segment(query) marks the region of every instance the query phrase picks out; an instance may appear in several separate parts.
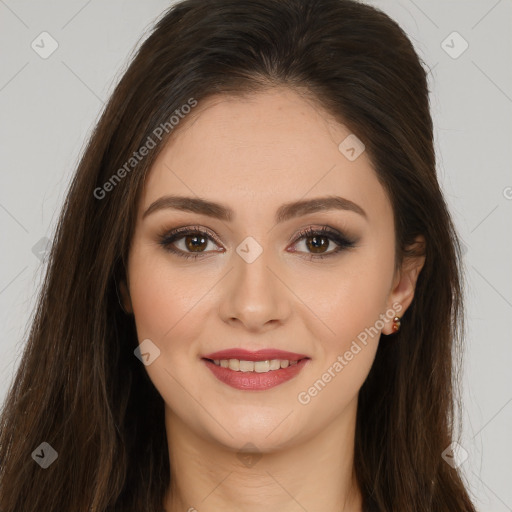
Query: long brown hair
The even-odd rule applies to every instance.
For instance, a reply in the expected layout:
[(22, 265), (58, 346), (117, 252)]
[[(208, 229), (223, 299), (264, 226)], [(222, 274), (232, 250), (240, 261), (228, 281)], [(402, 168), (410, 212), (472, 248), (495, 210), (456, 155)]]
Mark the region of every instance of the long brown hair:
[[(324, 111), (347, 126), (362, 140), (393, 205), (399, 264), (417, 235), (426, 237), (426, 260), (417, 283), (415, 298), (402, 319), (402, 330), (391, 338), (382, 337), (372, 369), (360, 391), (355, 446), (355, 468), (366, 511), (475, 512), (459, 471), (444, 461), (441, 454), (455, 438), (455, 405), (460, 406), (455, 368), (461, 364), (463, 324), (461, 254), (457, 235), (437, 180), (426, 71), (408, 38), (399, 25), (378, 9), (350, 0), (185, 0), (168, 8), (139, 49), (112, 95), (84, 151), (65, 201), (48, 258), (48, 267), (19, 368), (2, 409), (0, 428), (0, 511), (5, 512), (160, 511), (171, 478), (164, 421), (164, 403), (133, 351), (138, 346), (134, 321), (121, 310), (115, 284), (123, 278), (141, 189), (147, 172), (172, 133), (182, 125), (191, 107), (212, 94), (251, 94), (278, 85), (284, 85), (315, 101)], [(58, 453), (57, 459), (44, 470), (30, 456), (45, 441)]]

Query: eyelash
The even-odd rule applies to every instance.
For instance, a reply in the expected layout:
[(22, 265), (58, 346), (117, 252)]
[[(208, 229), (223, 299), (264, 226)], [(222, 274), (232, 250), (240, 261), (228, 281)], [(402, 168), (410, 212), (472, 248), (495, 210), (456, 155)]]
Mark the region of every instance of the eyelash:
[[(343, 235), (337, 231), (327, 226), (317, 229), (309, 227), (299, 232), (293, 243), (294, 245), (298, 242), (305, 238), (317, 236), (322, 237), (326, 237), (337, 244), (338, 246), (335, 250), (325, 254), (318, 254), (310, 253), (310, 260), (323, 259), (337, 254), (345, 249), (354, 247), (356, 242)], [(174, 242), (189, 235), (199, 235), (214, 241), (218, 244), (213, 234), (197, 226), (189, 227), (179, 228), (171, 231), (160, 236), (159, 243), (166, 251), (177, 255), (186, 259), (196, 259), (205, 254), (205, 252), (191, 253), (185, 252), (180, 249), (171, 247)]]

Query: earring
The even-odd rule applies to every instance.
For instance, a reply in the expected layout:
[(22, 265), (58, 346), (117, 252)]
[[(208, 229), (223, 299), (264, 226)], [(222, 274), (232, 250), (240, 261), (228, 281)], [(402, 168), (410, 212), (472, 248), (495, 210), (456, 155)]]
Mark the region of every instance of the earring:
[(396, 316), (393, 319), (393, 324), (392, 328), (394, 333), (400, 331), (401, 321), (400, 317)]

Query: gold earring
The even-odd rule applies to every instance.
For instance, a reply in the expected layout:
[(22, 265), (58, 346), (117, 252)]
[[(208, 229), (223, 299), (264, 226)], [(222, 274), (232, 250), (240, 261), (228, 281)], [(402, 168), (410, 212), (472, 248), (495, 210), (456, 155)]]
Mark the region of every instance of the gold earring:
[(400, 329), (401, 325), (401, 321), (400, 317), (396, 316), (393, 319), (393, 327), (392, 325), (393, 332), (398, 332)]

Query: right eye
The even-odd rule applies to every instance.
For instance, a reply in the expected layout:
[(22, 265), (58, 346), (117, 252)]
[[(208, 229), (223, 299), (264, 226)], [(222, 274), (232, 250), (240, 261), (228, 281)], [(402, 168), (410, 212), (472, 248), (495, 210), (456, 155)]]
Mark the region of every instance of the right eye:
[[(159, 242), (166, 251), (187, 259), (191, 258), (196, 259), (206, 252), (213, 252), (211, 251), (206, 251), (209, 242), (213, 242), (215, 238), (212, 234), (198, 227), (186, 227), (173, 230), (161, 236)], [(177, 248), (175, 244), (183, 239), (184, 248)]]

